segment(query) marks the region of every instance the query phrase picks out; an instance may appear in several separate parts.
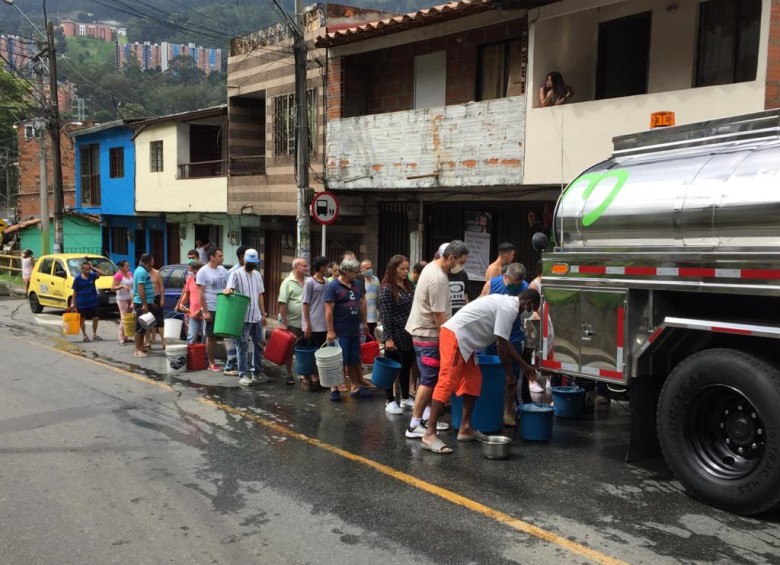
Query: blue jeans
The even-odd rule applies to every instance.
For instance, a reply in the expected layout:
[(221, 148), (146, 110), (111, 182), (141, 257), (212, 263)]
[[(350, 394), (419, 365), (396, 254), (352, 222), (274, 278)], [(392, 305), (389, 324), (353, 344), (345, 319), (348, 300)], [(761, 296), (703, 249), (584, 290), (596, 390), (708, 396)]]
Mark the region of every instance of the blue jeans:
[(265, 343), (264, 338), (264, 327), (259, 323), (248, 323), (244, 322), (241, 339), (236, 340), (237, 354), (239, 377), (247, 375), (249, 371), (247, 355), (248, 346), (250, 339), (254, 347), (253, 366), (257, 373), (262, 373), (262, 364), (264, 347)]
[(189, 320), (187, 341), (188, 345), (199, 343), (203, 343), (203, 338), (205, 327), (205, 321), (201, 319), (190, 318)]
[(226, 351), (226, 362), (224, 370), (235, 370), (237, 367), (237, 347), (236, 340), (225, 338), (224, 340), (224, 344)]

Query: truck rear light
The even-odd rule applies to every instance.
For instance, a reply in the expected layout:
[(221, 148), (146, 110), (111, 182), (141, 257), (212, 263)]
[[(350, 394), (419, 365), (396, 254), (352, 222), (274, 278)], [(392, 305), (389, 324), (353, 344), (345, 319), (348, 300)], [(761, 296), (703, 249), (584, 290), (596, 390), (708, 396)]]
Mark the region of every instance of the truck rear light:
[(567, 274), (569, 270), (569, 266), (566, 264), (554, 264), (551, 270), (552, 274), (561, 275)]

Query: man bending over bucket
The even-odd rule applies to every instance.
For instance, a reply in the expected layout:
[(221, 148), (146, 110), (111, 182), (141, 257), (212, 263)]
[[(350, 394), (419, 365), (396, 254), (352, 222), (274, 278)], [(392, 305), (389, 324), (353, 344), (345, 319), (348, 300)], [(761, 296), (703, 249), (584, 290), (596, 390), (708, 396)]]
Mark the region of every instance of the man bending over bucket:
[(498, 354), (505, 367), (511, 367), (512, 362), (519, 364), (528, 379), (535, 371), (518, 353), (509, 341), (514, 321), (518, 318), (530, 317), (540, 304), (540, 295), (536, 290), (524, 290), (518, 297), (503, 295), (487, 295), (468, 304), (442, 326), (439, 343), (441, 362), (438, 382), (434, 389), (430, 415), (422, 443), (423, 449), (442, 454), (453, 452), (436, 434), (436, 424), (452, 394), (455, 393), (463, 397), (463, 409), (461, 425), (457, 438), (460, 442), (483, 440), (484, 435), (471, 429), (471, 415), (474, 404), (481, 391), (482, 379), (481, 371), (475, 361), (475, 352), (497, 340)]

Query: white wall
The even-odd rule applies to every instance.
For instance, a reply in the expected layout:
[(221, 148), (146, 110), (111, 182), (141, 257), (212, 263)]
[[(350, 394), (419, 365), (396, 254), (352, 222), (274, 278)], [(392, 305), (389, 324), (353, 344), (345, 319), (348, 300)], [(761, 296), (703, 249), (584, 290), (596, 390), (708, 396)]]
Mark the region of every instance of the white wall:
[(734, 84), (571, 104), (547, 108), (532, 108), (527, 113), (526, 157), (523, 184), (566, 184), (587, 168), (609, 157), (612, 152), (612, 140), (614, 136), (648, 130), (651, 112), (663, 110), (675, 111), (677, 125), (740, 114), (761, 111), (765, 108), (763, 84), (753, 82)]
[(522, 174), (526, 100), (524, 96), (434, 108), (381, 114), (328, 121), (327, 129), (326, 177), (330, 187), (342, 189), (378, 188), (391, 189), (519, 185)]
[[(202, 179), (177, 179), (179, 161), (184, 163), (189, 162), (188, 147), (188, 128), (186, 136), (181, 135), (183, 131), (181, 126), (174, 123), (150, 125), (135, 138), (136, 152), (136, 211), (163, 212), (227, 212), (227, 177), (217, 177)], [(150, 142), (162, 139), (164, 157), (163, 172), (156, 173), (150, 172)], [(180, 161), (181, 147), (184, 147), (184, 160)]]

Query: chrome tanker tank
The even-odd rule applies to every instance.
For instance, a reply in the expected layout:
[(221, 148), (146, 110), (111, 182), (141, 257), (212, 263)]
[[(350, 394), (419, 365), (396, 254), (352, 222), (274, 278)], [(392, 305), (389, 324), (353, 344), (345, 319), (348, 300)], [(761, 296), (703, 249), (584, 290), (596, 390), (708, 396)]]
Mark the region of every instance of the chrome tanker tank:
[(780, 114), (764, 112), (737, 120), (720, 120), (693, 126), (682, 126), (615, 138), (615, 150), (612, 158), (593, 167), (572, 182), (560, 198), (555, 215), (556, 242), (560, 250), (588, 250), (633, 252), (666, 249), (677, 251), (780, 251)]

